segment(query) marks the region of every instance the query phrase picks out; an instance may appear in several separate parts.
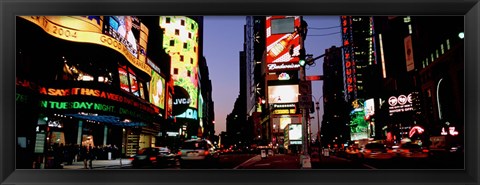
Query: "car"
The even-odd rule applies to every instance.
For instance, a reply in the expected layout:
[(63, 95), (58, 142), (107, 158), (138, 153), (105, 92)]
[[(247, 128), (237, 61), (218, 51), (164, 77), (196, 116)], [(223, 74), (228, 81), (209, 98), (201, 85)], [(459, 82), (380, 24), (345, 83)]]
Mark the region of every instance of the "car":
[(219, 161), (219, 156), (220, 154), (216, 148), (209, 140), (205, 139), (191, 139), (183, 142), (178, 153), (180, 157), (180, 165), (183, 167), (190, 164), (197, 163), (202, 163), (207, 166), (212, 166), (216, 165)]
[(409, 142), (398, 145), (400, 146), (396, 149), (396, 153), (398, 157), (405, 158), (428, 158), (429, 156), (429, 150), (420, 146), (420, 145)]
[(352, 159), (359, 159), (357, 158), (361, 157), (360, 149), (356, 145), (353, 145), (349, 146), (345, 149), (346, 157)]
[(392, 150), (387, 148), (384, 144), (380, 143), (367, 143), (364, 148), (360, 149), (360, 151), (359, 151), (361, 159), (390, 159), (394, 157), (396, 155), (395, 154)]
[(148, 148), (143, 148), (138, 151), (133, 157), (132, 162), (132, 167), (135, 168), (155, 168), (162, 167), (175, 166), (178, 159), (178, 156), (169, 149), (166, 147), (146, 147)]

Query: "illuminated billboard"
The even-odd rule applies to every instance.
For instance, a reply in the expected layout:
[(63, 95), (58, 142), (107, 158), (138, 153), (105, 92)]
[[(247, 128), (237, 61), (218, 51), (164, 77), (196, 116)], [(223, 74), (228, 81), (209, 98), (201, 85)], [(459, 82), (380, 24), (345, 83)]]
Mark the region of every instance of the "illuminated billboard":
[(279, 125), (279, 128), (278, 128), (280, 132), (283, 132), (285, 128), (288, 124), (296, 123), (300, 123), (302, 122), (301, 117), (302, 119), (301, 114), (297, 114), (293, 115), (274, 115), (273, 118), (273, 124), (275, 125)]
[(267, 65), (274, 63), (292, 63), (300, 61), (298, 57), (300, 48), (300, 36), (296, 28), (300, 26), (301, 20), (301, 16), (267, 16), (266, 19), (266, 38), (267, 52), (266, 61)]
[[(291, 143), (296, 141), (302, 141), (302, 124), (298, 124), (292, 124), (288, 125), (288, 139), (290, 142)], [(301, 142), (300, 143), (297, 144), (301, 144)]]
[(419, 93), (417, 92), (411, 92), (413, 93), (406, 94), (402, 94), (398, 96), (392, 96), (388, 98), (389, 110), (389, 112), (391, 115), (395, 113), (408, 112), (417, 110), (420, 107), (419, 98), (418, 99)]
[(294, 103), (298, 102), (299, 89), (299, 85), (278, 85), (274, 86), (268, 86), (268, 91), (269, 95), (268, 102), (271, 103)]
[(143, 92), (141, 89), (143, 88), (140, 83), (139, 84), (137, 80), (134, 71), (130, 68), (128, 68), (128, 73), (126, 67), (127, 66), (122, 66), (118, 68), (119, 72), (120, 85), (121, 89), (131, 93), (138, 97), (144, 98), (143, 96)]
[(163, 43), (163, 47), (170, 56), (171, 58), (171, 70), (172, 78), (174, 81), (174, 85), (183, 88), (188, 94), (189, 100), (182, 101), (178, 100), (174, 100), (174, 110), (177, 103), (188, 103), (190, 108), (186, 111), (190, 113), (185, 117), (190, 118), (195, 115), (197, 115), (196, 110), (198, 107), (198, 67), (199, 27), (198, 23), (189, 17), (181, 16), (160, 16), (160, 27), (164, 29)]
[(366, 139), (370, 136), (368, 134), (369, 124), (365, 119), (365, 113), (363, 103), (363, 101), (358, 99), (352, 102), (352, 105), (353, 109), (350, 113), (350, 125), (349, 123), (350, 128), (350, 132), (351, 140), (353, 141), (362, 139)]
[(149, 90), (150, 96), (149, 94), (150, 98), (149, 97), (150, 103), (151, 103), (157, 106), (162, 109), (166, 108), (165, 107), (165, 79), (162, 77), (156, 72), (152, 70), (152, 72), (151, 76), (152, 76), (149, 86), (150, 92)]
[[(152, 69), (146, 63), (146, 62), (139, 59), (138, 55), (133, 55), (132, 52), (134, 53), (133, 45), (130, 47), (119, 41), (120, 35), (117, 30), (121, 23), (116, 24), (111, 21), (104, 23), (104, 19), (109, 18), (102, 16), (19, 16), (22, 18), (35, 24), (45, 31), (48, 34), (54, 37), (68, 41), (74, 42), (98, 44), (112, 49), (120, 53), (134, 66), (149, 75)], [(140, 46), (139, 51), (140, 50), (139, 54), (145, 58), (143, 51), (147, 44), (146, 39), (148, 35), (148, 30), (145, 26), (141, 26), (140, 36), (140, 45), (134, 45), (136, 46)], [(103, 30), (106, 33), (101, 33), (104, 26), (108, 26), (108, 29)], [(110, 20), (115, 20), (115, 18), (110, 18)], [(113, 38), (116, 34), (117, 38)], [(127, 41), (124, 38), (123, 41)]]
[(140, 33), (140, 22), (138, 18), (134, 16), (111, 16), (109, 20), (109, 28), (108, 32), (111, 36), (119, 41), (124, 44), (129, 52), (136, 58), (138, 57), (138, 41)]

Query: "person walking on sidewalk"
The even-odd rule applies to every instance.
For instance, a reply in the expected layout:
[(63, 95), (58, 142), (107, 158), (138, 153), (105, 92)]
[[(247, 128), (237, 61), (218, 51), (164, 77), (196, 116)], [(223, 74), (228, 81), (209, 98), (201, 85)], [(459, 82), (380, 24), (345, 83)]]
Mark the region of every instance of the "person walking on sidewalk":
[(86, 146), (82, 146), (80, 150), (80, 159), (83, 160), (85, 170), (86, 169), (88, 169), (87, 166), (88, 155), (88, 151), (86, 150), (88, 150)]
[(96, 148), (91, 146), (92, 145), (90, 145), (87, 152), (87, 156), (89, 164), (89, 168), (92, 169), (93, 169), (93, 161), (96, 157)]

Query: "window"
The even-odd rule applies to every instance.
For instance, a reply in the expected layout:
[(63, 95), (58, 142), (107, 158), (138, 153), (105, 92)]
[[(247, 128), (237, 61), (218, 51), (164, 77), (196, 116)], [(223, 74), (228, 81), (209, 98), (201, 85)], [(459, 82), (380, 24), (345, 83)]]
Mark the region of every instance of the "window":
[(182, 61), (184, 61), (184, 56), (182, 55), (180, 55), (180, 61), (184, 62)]
[(166, 23), (170, 23), (171, 20), (170, 17), (167, 17), (166, 19)]
[(450, 42), (448, 38), (446, 41), (447, 46), (447, 50), (450, 50)]
[(187, 43), (184, 43), (183, 46), (184, 49), (187, 49)]
[(175, 29), (175, 35), (178, 35), (176, 36), (180, 35), (180, 33), (179, 29)]
[(184, 26), (185, 26), (185, 20), (182, 19), (181, 21), (181, 25)]
[(191, 39), (192, 37), (192, 33), (190, 31), (188, 34), (188, 38)]
[(188, 70), (187, 72), (187, 76), (190, 77), (191, 77), (191, 71)]
[(177, 75), (178, 73), (178, 68), (174, 68), (174, 74)]
[(190, 58), (190, 63), (193, 64), (193, 58)]
[(175, 41), (174, 40), (170, 40), (170, 46), (175, 46)]

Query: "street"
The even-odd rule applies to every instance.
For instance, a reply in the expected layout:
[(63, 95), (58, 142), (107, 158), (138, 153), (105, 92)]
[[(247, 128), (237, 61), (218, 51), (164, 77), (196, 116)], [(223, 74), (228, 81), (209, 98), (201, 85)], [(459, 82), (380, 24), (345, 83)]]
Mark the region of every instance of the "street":
[[(463, 158), (459, 156), (455, 158), (449, 158), (450, 160), (442, 156), (425, 159), (413, 159), (395, 158), (383, 160), (361, 160), (349, 159), (332, 155), (327, 157), (323, 156), (322, 157), (319, 162), (312, 162), (312, 169), (463, 169)], [(189, 169), (236, 169), (240, 170), (247, 169), (302, 169), (299, 160), (299, 156), (295, 155), (277, 154), (263, 158), (259, 155), (253, 154), (226, 154), (221, 156), (218, 164), (196, 165), (190, 165), (183, 168)], [(120, 166), (120, 162), (117, 158), (116, 160), (93, 160), (93, 170), (102, 169), (132, 169), (130, 159), (122, 159), (122, 166)], [(64, 169), (68, 169), (77, 170), (84, 169), (83, 162), (75, 162), (71, 165), (64, 165)], [(176, 164), (162, 169), (182, 169), (178, 160)]]

